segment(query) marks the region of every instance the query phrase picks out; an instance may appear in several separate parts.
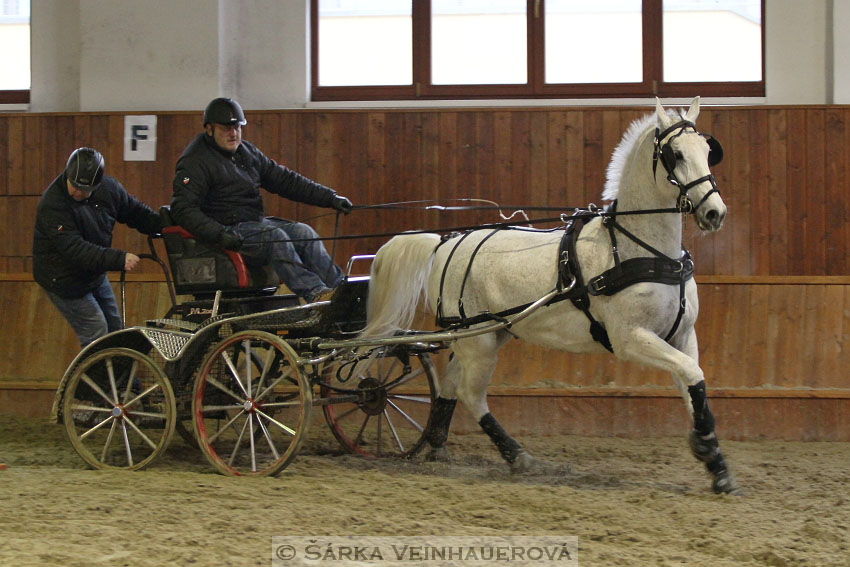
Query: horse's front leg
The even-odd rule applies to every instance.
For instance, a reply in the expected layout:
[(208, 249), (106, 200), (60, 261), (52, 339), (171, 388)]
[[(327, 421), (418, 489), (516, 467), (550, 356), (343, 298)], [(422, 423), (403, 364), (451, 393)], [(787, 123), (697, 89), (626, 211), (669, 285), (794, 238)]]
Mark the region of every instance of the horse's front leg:
[(724, 458), (720, 450), (715, 428), (715, 421), (707, 400), (705, 382), (701, 381), (697, 384), (687, 387), (693, 411), (694, 427), (689, 436), (690, 449), (696, 458), (705, 464), (706, 468), (712, 476), (712, 488), (715, 493), (738, 493), (739, 487), (729, 471)]
[(712, 490), (716, 493), (738, 493), (740, 488), (731, 474), (720, 450), (715, 428), (715, 418), (709, 407), (704, 376), (698, 362), (698, 350), (696, 334), (692, 328), (685, 333), (678, 350), (650, 331), (641, 328), (634, 330), (627, 341), (617, 341), (614, 348), (619, 357), (670, 371), (683, 393), (686, 400), (686, 405), (693, 419), (693, 428), (689, 436), (689, 442), (692, 453), (700, 461), (704, 463), (712, 478)]

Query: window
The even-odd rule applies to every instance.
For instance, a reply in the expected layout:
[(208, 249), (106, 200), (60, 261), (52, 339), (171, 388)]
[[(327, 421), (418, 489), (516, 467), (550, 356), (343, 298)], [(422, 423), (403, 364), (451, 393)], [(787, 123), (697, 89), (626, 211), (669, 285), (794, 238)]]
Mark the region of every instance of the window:
[[(664, 80), (668, 82), (727, 82), (760, 81), (762, 77), (762, 54), (761, 7), (759, 2), (736, 0), (663, 0), (663, 35), (665, 39), (663, 55)], [(732, 37), (735, 41), (720, 41), (725, 37)]]
[(322, 2), (323, 17), (318, 20), (318, 32), (319, 50), (323, 59), (318, 76), (320, 84), (335, 86), (378, 85), (410, 85), (412, 75), (412, 21), (410, 3), (405, 1), (389, 2), (382, 0), (342, 0), (334, 2)]
[(763, 61), (764, 30), (762, 24), (764, 0), (311, 0), (312, 30), (312, 100), (369, 100), (394, 99), (693, 96), (764, 96)]
[(30, 70), (30, 0), (0, 0), (0, 52), (3, 56), (0, 60), (0, 103), (29, 103), (29, 93), (31, 77)]
[(430, 18), (431, 22), (431, 82), (435, 85), (466, 84), (524, 84), (527, 80), (527, 49), (526, 0), (506, 0), (488, 3), (451, 0), (431, 0)]

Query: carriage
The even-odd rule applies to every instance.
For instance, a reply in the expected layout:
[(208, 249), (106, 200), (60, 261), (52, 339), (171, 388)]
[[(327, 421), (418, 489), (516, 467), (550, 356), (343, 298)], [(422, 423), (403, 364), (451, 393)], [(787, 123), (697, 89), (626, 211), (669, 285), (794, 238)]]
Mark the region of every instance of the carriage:
[[(347, 263), (345, 279), (329, 300), (301, 305), (297, 296), (277, 293), (279, 284), (272, 270), (247, 265), (239, 253), (204, 246), (182, 228), (172, 225), (148, 240), (150, 253), (140, 255), (161, 264), (172, 304), (165, 316), (108, 334), (84, 348), (71, 363), (61, 381), (52, 413), (63, 424), (74, 448), (90, 467), (140, 469), (152, 463), (167, 447), (174, 431), (201, 450), (218, 472), (231, 475), (275, 475), (294, 459), (305, 437), (314, 408), (320, 408), (335, 437), (349, 452), (369, 456), (411, 456), (421, 449), (428, 431), (431, 406), (436, 394), (435, 366), (428, 355), (441, 345), (420, 341), (361, 349), (340, 348), (365, 325), (368, 276), (351, 275), (356, 263), (369, 260), (373, 256), (355, 256)], [(158, 256), (155, 239), (163, 238), (169, 266)], [(125, 304), (123, 273), (120, 294)], [(159, 212), (168, 220), (167, 206)], [(187, 296), (191, 299), (178, 303), (178, 296)]]
[[(727, 212), (709, 168), (723, 158), (720, 143), (695, 128), (700, 103), (697, 97), (686, 113), (668, 113), (658, 103), (655, 113), (633, 123), (614, 152), (603, 196), (611, 205), (577, 210), (557, 229), (541, 230), (509, 225), (444, 237), (417, 232), (395, 236), (377, 252), (369, 277), (352, 275), (353, 263), (370, 257), (354, 257), (345, 270), (346, 277), (329, 301), (301, 305), (293, 295), (275, 295), (275, 283), (264, 268), (247, 266), (238, 253), (206, 248), (178, 226), (162, 231), (173, 281), (151, 242), (151, 257), (162, 264), (172, 299), (172, 309), (163, 318), (109, 334), (87, 346), (72, 362), (59, 385), (53, 415), (64, 424), (74, 448), (93, 468), (143, 468), (163, 452), (175, 430), (198, 446), (217, 471), (231, 475), (274, 475), (292, 462), (305, 437), (313, 407), (321, 407), (328, 426), (346, 450), (361, 455), (411, 457), (430, 444), (429, 458), (445, 458), (445, 444), (456, 400), (465, 405), (514, 471), (534, 469), (534, 460), (490, 415), (485, 396), (499, 347), (512, 337), (576, 353), (612, 351), (616, 356), (670, 371), (694, 420), (689, 437), (691, 451), (710, 473), (714, 492), (734, 493), (739, 490), (719, 449), (698, 354), (694, 325), (698, 307), (692, 260), (682, 245), (682, 215), (691, 214), (701, 230), (719, 230)], [(423, 292), (442, 330), (428, 332), (411, 328)], [(446, 347), (453, 353), (438, 384), (432, 354)], [(191, 295), (193, 299), (178, 305), (176, 295)]]

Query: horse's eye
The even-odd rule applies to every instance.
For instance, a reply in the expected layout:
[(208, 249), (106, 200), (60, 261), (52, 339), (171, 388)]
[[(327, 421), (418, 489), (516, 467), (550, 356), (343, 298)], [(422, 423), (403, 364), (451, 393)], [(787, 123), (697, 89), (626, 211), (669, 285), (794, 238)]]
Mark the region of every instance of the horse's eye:
[(683, 155), (681, 151), (675, 151), (674, 154), (677, 160), (683, 160)]

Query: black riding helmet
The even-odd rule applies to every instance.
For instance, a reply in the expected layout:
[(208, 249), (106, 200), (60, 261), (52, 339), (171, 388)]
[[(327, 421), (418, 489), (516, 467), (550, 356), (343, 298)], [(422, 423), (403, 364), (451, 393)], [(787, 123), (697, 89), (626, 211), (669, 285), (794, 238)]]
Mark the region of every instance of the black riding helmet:
[(209, 123), (230, 125), (235, 124), (243, 126), (247, 123), (242, 109), (238, 102), (232, 99), (221, 97), (212, 100), (207, 106), (204, 112), (203, 121), (205, 127)]
[(90, 192), (94, 191), (100, 184), (102, 180), (104, 171), (105, 163), (103, 156), (97, 150), (87, 147), (82, 147), (73, 151), (68, 160), (66, 165), (65, 174), (72, 186), (79, 190)]

